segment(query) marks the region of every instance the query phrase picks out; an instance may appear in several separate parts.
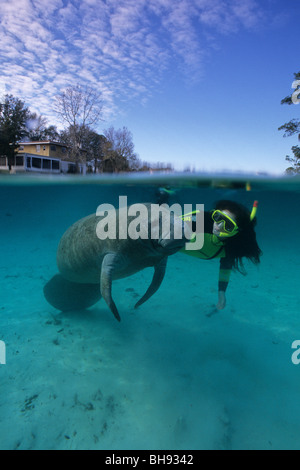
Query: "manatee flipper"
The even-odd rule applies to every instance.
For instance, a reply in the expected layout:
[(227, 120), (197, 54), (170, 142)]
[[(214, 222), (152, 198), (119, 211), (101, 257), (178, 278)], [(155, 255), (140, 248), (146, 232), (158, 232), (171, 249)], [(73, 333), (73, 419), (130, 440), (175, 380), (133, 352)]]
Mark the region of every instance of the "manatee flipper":
[(98, 284), (81, 284), (68, 281), (59, 274), (56, 274), (43, 288), (45, 298), (52, 306), (61, 311), (81, 310), (91, 306), (101, 299), (100, 289)]
[(161, 284), (164, 278), (165, 273), (167, 264), (167, 257), (164, 257), (155, 267), (155, 269), (152, 281), (148, 289), (142, 298), (136, 303), (135, 308), (137, 308), (145, 302), (157, 291)]
[(116, 319), (117, 319), (120, 323), (121, 319), (116, 306), (112, 298), (112, 281), (113, 273), (119, 261), (119, 256), (113, 253), (109, 253), (104, 256), (104, 258), (102, 262), (100, 282), (100, 288), (101, 294), (103, 298), (112, 312)]

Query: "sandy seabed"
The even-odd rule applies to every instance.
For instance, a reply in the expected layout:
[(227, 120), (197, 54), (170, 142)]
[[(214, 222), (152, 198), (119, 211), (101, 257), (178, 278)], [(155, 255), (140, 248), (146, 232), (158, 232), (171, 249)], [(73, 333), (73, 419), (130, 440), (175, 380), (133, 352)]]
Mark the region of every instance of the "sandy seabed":
[(86, 311), (60, 313), (50, 306), (43, 297), (43, 285), (56, 272), (55, 251), (62, 228), (47, 223), (47, 215), (33, 217), (34, 235), (30, 236), (32, 226), (16, 225), (16, 212), (6, 208), (0, 215), (5, 234), (1, 236), (3, 255), (0, 264), (0, 338), (6, 344), (6, 365), (0, 365), (0, 449), (226, 449), (298, 449), (300, 430), (300, 367), (292, 363), (292, 341), (300, 339), (299, 298), (298, 286), (300, 261), (295, 240), (279, 229), (275, 240), (270, 225), (264, 232), (260, 242), (264, 255), (258, 268), (247, 264), (247, 277), (233, 272), (227, 294), (228, 303), (224, 311), (211, 315), (217, 296), (218, 259), (207, 263), (178, 253), (169, 258), (167, 273), (160, 290), (146, 303), (135, 311), (134, 305), (147, 289), (153, 272), (150, 268), (129, 278), (114, 282), (112, 291), (122, 319), (120, 324), (116, 321), (103, 300)]

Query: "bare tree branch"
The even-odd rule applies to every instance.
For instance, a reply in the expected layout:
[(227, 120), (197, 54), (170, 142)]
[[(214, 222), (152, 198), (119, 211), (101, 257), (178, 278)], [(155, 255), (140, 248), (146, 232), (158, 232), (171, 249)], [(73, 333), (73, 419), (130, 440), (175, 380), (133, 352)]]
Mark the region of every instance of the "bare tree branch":
[(107, 141), (105, 158), (113, 161), (116, 168), (116, 170), (120, 170), (120, 166), (122, 171), (126, 168), (135, 169), (139, 166), (139, 162), (138, 157), (134, 150), (134, 146), (132, 133), (125, 126), (121, 129), (115, 130), (114, 127), (111, 127), (106, 130), (105, 129), (103, 133)]
[(89, 127), (96, 124), (101, 120), (101, 116), (103, 105), (102, 96), (99, 92), (88, 86), (82, 87), (79, 85), (69, 87), (56, 97), (54, 107), (61, 120), (71, 126), (85, 126)]
[(98, 91), (88, 86), (83, 87), (79, 85), (69, 87), (56, 97), (55, 101), (54, 108), (59, 117), (62, 122), (67, 124), (72, 135), (72, 154), (75, 161), (80, 161), (80, 150), (82, 146), (86, 130), (92, 126), (97, 124), (101, 119), (102, 109), (103, 105), (102, 96)]

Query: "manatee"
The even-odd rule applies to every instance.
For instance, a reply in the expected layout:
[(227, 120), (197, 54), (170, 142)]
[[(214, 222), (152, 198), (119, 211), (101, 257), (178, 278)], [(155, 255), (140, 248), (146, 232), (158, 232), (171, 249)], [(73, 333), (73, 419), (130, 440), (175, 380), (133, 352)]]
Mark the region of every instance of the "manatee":
[[(120, 322), (120, 315), (112, 297), (112, 281), (130, 276), (147, 267), (154, 267), (154, 273), (152, 281), (143, 297), (136, 303), (135, 308), (139, 307), (157, 291), (163, 280), (166, 269), (168, 257), (180, 250), (191, 236), (190, 227), (183, 223), (181, 217), (177, 217), (166, 208), (160, 206), (160, 214), (152, 214), (151, 209), (151, 204), (146, 203), (148, 218), (140, 214), (139, 219), (139, 229), (147, 231), (149, 237), (133, 239), (129, 237), (123, 239), (117, 230), (115, 239), (99, 239), (97, 233), (97, 226), (101, 218), (95, 214), (90, 215), (76, 222), (65, 232), (60, 241), (57, 252), (57, 264), (59, 271), (44, 287), (44, 294), (48, 302), (57, 309), (64, 311), (86, 308), (94, 304), (103, 297), (116, 319)], [(161, 223), (164, 216), (170, 217), (170, 223), (167, 228)], [(122, 219), (119, 210), (115, 211), (117, 225)], [(127, 216), (127, 228), (136, 217)]]

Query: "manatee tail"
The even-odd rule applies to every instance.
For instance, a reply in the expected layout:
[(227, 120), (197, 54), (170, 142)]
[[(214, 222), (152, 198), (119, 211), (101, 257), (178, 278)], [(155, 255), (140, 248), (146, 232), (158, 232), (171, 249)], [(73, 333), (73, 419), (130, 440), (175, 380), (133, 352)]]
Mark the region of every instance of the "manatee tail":
[(65, 279), (59, 274), (57, 274), (45, 285), (43, 290), (45, 298), (52, 306), (61, 311), (81, 310), (91, 306), (101, 299), (100, 287), (99, 284), (82, 284), (71, 282)]

